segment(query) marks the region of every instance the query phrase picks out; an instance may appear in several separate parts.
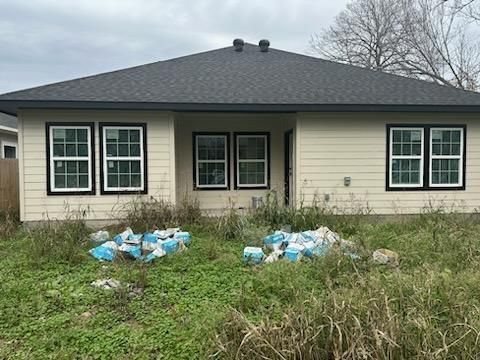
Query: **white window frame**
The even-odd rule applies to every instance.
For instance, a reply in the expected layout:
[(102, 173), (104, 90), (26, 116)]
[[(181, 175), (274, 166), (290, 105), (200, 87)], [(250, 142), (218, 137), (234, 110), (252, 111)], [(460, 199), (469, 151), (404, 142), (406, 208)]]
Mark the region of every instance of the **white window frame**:
[[(268, 136), (264, 134), (236, 134), (236, 150), (235, 148), (236, 154), (236, 188), (263, 188), (268, 187), (268, 168), (269, 164), (268, 153)], [(241, 160), (239, 156), (239, 138), (263, 138), (265, 142), (264, 151), (264, 159), (245, 159)], [(247, 162), (259, 163), (264, 162), (264, 182), (261, 184), (240, 184), (240, 163), (249, 163)]]
[[(228, 188), (228, 178), (229, 180), (228, 171), (228, 136), (225, 134), (195, 134), (195, 156), (196, 186), (194, 187), (201, 189), (206, 188), (206, 189), (210, 188), (214, 189), (216, 188), (223, 189)], [(198, 155), (199, 155), (198, 146), (199, 143), (198, 138), (224, 138), (224, 160), (199, 160)], [(224, 163), (224, 169), (225, 173), (224, 180), (224, 184), (210, 184), (200, 185), (199, 178), (199, 163)]]
[[(389, 142), (389, 187), (394, 188), (420, 188), (424, 186), (424, 152), (425, 130), (423, 127), (411, 127), (390, 127)], [(393, 132), (396, 130), (408, 130), (421, 131), (421, 155), (393, 155)], [(404, 159), (409, 160), (420, 160), (419, 177), (419, 184), (393, 184), (393, 160), (398, 160)]]
[[(103, 182), (102, 187), (105, 192), (140, 192), (145, 190), (145, 174), (144, 133), (144, 126), (125, 126), (103, 125), (101, 134), (102, 138), (102, 149), (101, 149), (103, 156)], [(140, 134), (140, 156), (108, 156), (106, 151), (107, 147), (106, 134), (107, 130), (139, 130)], [(140, 160), (140, 173), (141, 175), (139, 187), (108, 187), (108, 161), (137, 161)]]
[(18, 159), (18, 144), (13, 142), (5, 141), (1, 141), (1, 158), (4, 159), (5, 159), (5, 151), (4, 147), (7, 146), (16, 148), (15, 149), (15, 159)]
[[(54, 193), (57, 192), (83, 192), (92, 191), (92, 153), (91, 134), (92, 128), (88, 125), (49, 125), (49, 132), (50, 168), (50, 192)], [(63, 157), (59, 156), (55, 156), (53, 150), (54, 146), (54, 142), (53, 131), (56, 129), (87, 129), (87, 146), (88, 156), (65, 156)], [(55, 185), (55, 166), (54, 168), (55, 161), (85, 161), (86, 159), (88, 162), (88, 188), (56, 188)]]
[[(430, 138), (429, 151), (430, 155), (429, 162), (429, 186), (433, 188), (444, 187), (458, 187), (463, 186), (463, 175), (464, 141), (464, 129), (461, 127), (430, 127)], [(433, 139), (432, 134), (433, 130), (460, 131), (460, 155), (433, 155)], [(457, 183), (449, 184), (432, 184), (433, 174), (433, 159), (437, 160), (448, 159), (459, 160), (459, 164), (458, 171), (459, 174)]]

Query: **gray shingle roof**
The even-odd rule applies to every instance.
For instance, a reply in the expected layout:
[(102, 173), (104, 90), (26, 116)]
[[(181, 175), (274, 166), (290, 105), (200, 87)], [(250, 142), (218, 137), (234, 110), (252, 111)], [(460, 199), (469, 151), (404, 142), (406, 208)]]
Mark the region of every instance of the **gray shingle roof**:
[(16, 117), (1, 113), (0, 114), (0, 126), (3, 126), (17, 129), (17, 119)]
[(150, 104), (190, 104), (193, 111), (196, 104), (223, 105), (225, 109), (234, 104), (257, 104), (259, 109), (263, 105), (284, 105), (293, 111), (306, 109), (310, 106), (380, 105), (385, 106), (480, 106), (480, 94), (418, 80), (382, 73), (271, 48), (267, 53), (260, 52), (258, 46), (246, 43), (243, 52), (236, 52), (233, 47), (229, 47), (97, 75), (0, 95), (0, 110), (7, 111), (31, 101), (50, 102), (58, 104), (69, 102), (142, 103), (146, 106)]

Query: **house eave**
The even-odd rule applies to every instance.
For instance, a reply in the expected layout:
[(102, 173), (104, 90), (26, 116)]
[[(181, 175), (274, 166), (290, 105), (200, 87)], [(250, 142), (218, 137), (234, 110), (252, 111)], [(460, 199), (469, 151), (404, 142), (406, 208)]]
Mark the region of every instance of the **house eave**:
[(5, 133), (17, 134), (18, 133), (18, 129), (6, 126), (4, 126), (0, 125), (0, 132)]
[(10, 115), (17, 116), (19, 110), (26, 109), (103, 110), (151, 110), (185, 112), (278, 112), (286, 113), (307, 112), (440, 112), (463, 113), (480, 113), (480, 105), (437, 105), (433, 104), (429, 105), (391, 104), (266, 104), (244, 103), (167, 103), (145, 102), (114, 102), (92, 101), (50, 101), (28, 100), (0, 100), (0, 111)]

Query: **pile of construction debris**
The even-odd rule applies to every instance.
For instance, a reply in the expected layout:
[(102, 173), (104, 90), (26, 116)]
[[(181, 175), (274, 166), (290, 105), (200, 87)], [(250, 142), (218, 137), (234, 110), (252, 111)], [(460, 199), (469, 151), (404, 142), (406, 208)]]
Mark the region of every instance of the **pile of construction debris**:
[(95, 258), (102, 261), (113, 261), (119, 256), (142, 260), (146, 262), (150, 262), (157, 258), (184, 250), (191, 242), (191, 235), (187, 232), (181, 231), (180, 228), (169, 228), (165, 230), (157, 230), (140, 234), (135, 234), (130, 227), (123, 232), (110, 239), (108, 231), (101, 231), (91, 234), (91, 240), (102, 244), (90, 250), (89, 253)]
[[(324, 256), (332, 247), (337, 246), (346, 255), (354, 259), (360, 258), (354, 250), (354, 243), (343, 239), (338, 234), (323, 226), (315, 230), (311, 230), (297, 233), (290, 233), (279, 230), (268, 236), (263, 239), (264, 247), (246, 247), (244, 250), (244, 262), (251, 264), (270, 263), (284, 258), (296, 263), (304, 257)], [(264, 253), (264, 248), (269, 254)]]

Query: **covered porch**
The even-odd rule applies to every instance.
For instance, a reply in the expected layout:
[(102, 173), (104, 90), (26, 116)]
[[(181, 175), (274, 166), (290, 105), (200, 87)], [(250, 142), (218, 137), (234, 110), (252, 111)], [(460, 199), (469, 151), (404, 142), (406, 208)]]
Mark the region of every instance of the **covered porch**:
[(186, 197), (199, 200), (201, 209), (214, 212), (228, 207), (241, 208), (252, 207), (252, 197), (264, 197), (270, 191), (276, 192), (279, 198), (293, 204), (295, 194), (294, 187), (295, 130), (296, 122), (295, 114), (279, 113), (275, 114), (201, 113), (176, 113), (174, 122), (175, 126), (175, 150), (176, 196), (177, 202)]

